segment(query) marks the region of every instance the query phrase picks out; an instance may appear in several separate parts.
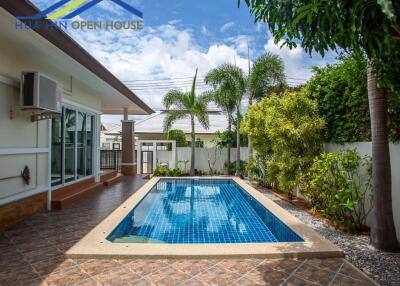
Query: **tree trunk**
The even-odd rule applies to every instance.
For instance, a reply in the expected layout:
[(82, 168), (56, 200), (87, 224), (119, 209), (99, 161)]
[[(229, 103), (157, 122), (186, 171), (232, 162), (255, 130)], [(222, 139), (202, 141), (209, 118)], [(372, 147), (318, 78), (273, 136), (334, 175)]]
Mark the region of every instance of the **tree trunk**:
[[(252, 140), (250, 136), (248, 136), (248, 158), (249, 162), (251, 159), (252, 161), (253, 155)], [(249, 107), (252, 106), (253, 102), (252, 98), (250, 96), (249, 99), (248, 103)]]
[(196, 142), (195, 141), (195, 127), (194, 118), (195, 117), (191, 116), (191, 129), (192, 127), (191, 136), (191, 164), (190, 175), (193, 176), (195, 175), (195, 146)]
[(370, 110), (372, 141), (372, 167), (373, 185), (374, 205), (371, 229), (371, 244), (378, 249), (385, 251), (394, 251), (398, 250), (398, 244), (393, 217), (391, 187), (391, 170), (387, 124), (388, 126), (387, 105), (388, 101), (387, 94), (384, 90), (378, 89), (375, 77), (373, 73), (373, 63), (369, 59), (368, 66), (368, 94)]
[(240, 112), (239, 108), (240, 108), (238, 105), (237, 110), (237, 123), (236, 136), (237, 144), (236, 155), (237, 153), (236, 160), (236, 169), (235, 176), (240, 176)]
[[(231, 154), (231, 144), (228, 140), (227, 147), (227, 159), (226, 163), (225, 174), (228, 175), (230, 174), (230, 170)], [(228, 115), (228, 127), (229, 137), (232, 131), (232, 122), (231, 115)]]

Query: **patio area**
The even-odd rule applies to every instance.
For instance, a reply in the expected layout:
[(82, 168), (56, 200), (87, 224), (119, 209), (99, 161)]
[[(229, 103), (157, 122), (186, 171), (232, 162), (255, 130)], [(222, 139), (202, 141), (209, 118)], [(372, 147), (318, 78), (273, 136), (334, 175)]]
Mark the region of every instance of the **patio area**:
[(288, 259), (175, 259), (129, 259), (125, 260), (109, 259), (67, 259), (64, 253), (146, 182), (141, 176), (125, 177), (121, 183), (95, 194), (66, 210), (36, 215), (0, 235), (0, 285), (7, 285), (195, 285), (361, 285), (376, 285), (370, 279), (344, 259), (308, 259), (304, 260)]

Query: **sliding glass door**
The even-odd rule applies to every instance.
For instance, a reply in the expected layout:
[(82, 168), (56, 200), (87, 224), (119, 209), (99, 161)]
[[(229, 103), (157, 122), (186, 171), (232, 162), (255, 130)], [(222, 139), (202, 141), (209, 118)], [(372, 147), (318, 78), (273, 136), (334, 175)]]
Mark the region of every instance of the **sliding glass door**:
[(62, 117), (52, 119), (52, 142), (51, 147), (52, 167), (52, 186), (60, 185), (78, 180), (88, 176), (93, 175), (93, 168), (94, 116), (87, 113), (69, 108), (63, 108)]

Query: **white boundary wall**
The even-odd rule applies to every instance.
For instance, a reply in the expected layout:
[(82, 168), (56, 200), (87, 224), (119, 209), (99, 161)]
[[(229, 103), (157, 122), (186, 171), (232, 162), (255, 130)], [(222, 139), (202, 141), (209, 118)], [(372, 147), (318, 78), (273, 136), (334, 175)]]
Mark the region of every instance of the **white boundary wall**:
[[(227, 159), (227, 148), (220, 149), (212, 148), (196, 148), (195, 155), (195, 168), (204, 172), (210, 172), (208, 161), (209, 158), (211, 163), (215, 161), (214, 171), (223, 172), (224, 170), (224, 163)], [(186, 166), (190, 168), (191, 151), (191, 147), (177, 147), (177, 166), (182, 169), (184, 169), (184, 164), (179, 162), (187, 160), (189, 161)], [(246, 161), (248, 158), (248, 147), (240, 147), (241, 159), (242, 161)], [(231, 148), (231, 162), (236, 162), (236, 148)]]
[[(392, 179), (392, 202), (394, 218), (398, 240), (400, 240), (400, 177), (400, 144), (390, 144), (391, 165)], [(372, 146), (371, 142), (359, 142), (355, 143), (348, 143), (343, 145), (333, 144), (325, 144), (325, 151), (329, 152), (338, 151), (356, 148), (358, 152), (361, 156), (366, 155), (372, 156)], [(368, 219), (367, 224), (370, 223)]]

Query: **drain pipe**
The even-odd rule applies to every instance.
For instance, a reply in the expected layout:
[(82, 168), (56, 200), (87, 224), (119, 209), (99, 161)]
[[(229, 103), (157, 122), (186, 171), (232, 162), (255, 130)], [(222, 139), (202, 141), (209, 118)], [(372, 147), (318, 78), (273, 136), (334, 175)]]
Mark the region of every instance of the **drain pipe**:
[(52, 194), (51, 189), (52, 188), (51, 183), (51, 154), (52, 156), (51, 147), (52, 130), (52, 126), (51, 119), (48, 119), (48, 154), (48, 183), (47, 202), (47, 210), (50, 211), (51, 211), (51, 198)]

